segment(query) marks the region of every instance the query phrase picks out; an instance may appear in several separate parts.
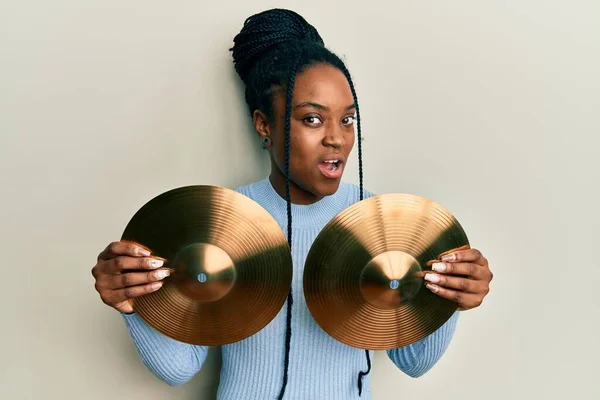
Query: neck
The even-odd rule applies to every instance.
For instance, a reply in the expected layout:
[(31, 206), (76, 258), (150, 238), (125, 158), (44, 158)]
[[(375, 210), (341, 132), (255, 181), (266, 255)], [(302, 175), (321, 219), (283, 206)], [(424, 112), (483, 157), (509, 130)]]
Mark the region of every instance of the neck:
[[(323, 198), (305, 190), (299, 186), (290, 179), (290, 193), (291, 203), (299, 205), (307, 205), (312, 204), (322, 199)], [(273, 168), (269, 178), (272, 185), (275, 190), (283, 199), (287, 198), (286, 194), (285, 175), (280, 172), (278, 168)]]

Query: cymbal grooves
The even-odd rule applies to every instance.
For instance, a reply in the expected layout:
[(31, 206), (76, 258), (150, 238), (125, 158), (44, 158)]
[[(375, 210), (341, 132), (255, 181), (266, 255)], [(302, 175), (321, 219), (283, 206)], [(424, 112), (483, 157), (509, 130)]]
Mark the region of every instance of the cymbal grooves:
[[(196, 260), (193, 268), (202, 268), (208, 280), (204, 287), (190, 272), (190, 265), (187, 270), (176, 270), (166, 281), (160, 290), (138, 298), (133, 301), (134, 310), (150, 325), (167, 336), (187, 343), (203, 345), (221, 345), (241, 340), (259, 331), (275, 317), (285, 302), (292, 280), (292, 263), (288, 245), (281, 228), (266, 210), (249, 198), (228, 189), (209, 186), (192, 186), (172, 190), (154, 198), (136, 213), (125, 230), (122, 239), (137, 242), (151, 249), (153, 254), (166, 259), (165, 267), (173, 267), (174, 259), (184, 251), (187, 246), (199, 244), (213, 246), (225, 252), (232, 262), (235, 274), (233, 281), (223, 281), (221, 268), (214, 256), (201, 263)], [(188, 288), (193, 288), (193, 293), (208, 290), (207, 284), (223, 296), (216, 300), (200, 300), (191, 296)]]
[[(414, 259), (420, 270), (427, 270), (427, 261), (435, 260), (442, 252), (468, 244), (467, 237), (456, 219), (446, 210), (434, 202), (415, 195), (401, 194), (389, 194), (372, 197), (355, 204), (340, 213), (319, 234), (308, 255), (304, 272), (304, 290), (308, 307), (315, 320), (325, 331), (338, 340), (352, 346), (364, 349), (380, 350), (400, 347), (420, 340), (440, 327), (456, 309), (455, 303), (445, 300), (426, 289), (421, 279), (404, 277), (417, 291), (411, 300), (393, 308), (379, 308), (368, 302), (361, 291), (361, 285), (371, 285), (371, 291), (383, 286), (378, 301), (384, 302), (398, 293), (378, 282), (361, 281), (361, 273), (374, 258), (382, 254), (387, 261), (382, 271), (386, 276), (392, 276), (396, 270), (391, 267), (395, 261), (391, 254), (408, 254), (407, 258)], [(397, 291), (403, 291), (401, 282)]]

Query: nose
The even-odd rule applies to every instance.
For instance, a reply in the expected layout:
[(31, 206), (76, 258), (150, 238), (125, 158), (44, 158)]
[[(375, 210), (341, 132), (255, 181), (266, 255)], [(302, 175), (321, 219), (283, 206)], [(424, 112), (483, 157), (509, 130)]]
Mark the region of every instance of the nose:
[(337, 149), (341, 148), (345, 143), (345, 137), (342, 128), (338, 126), (333, 126), (326, 130), (323, 139), (323, 145), (327, 147), (333, 147)]

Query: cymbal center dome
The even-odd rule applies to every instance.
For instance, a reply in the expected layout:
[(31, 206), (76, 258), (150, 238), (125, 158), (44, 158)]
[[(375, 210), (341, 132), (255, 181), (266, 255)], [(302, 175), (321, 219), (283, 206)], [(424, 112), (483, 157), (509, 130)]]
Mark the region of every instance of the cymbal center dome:
[(175, 273), (172, 276), (174, 284), (178, 286), (180, 290), (190, 297), (201, 302), (212, 302), (220, 299), (226, 295), (230, 291), (234, 284), (236, 276), (235, 266), (230, 256), (222, 249), (214, 245), (205, 243), (195, 243), (186, 246), (177, 253), (170, 267), (174, 269)]
[(361, 292), (366, 301), (375, 307), (382, 309), (391, 309), (396, 308), (409, 301), (416, 295), (422, 284), (422, 279), (414, 274), (422, 270), (420, 263), (411, 255), (402, 251), (388, 251), (380, 254), (375, 257), (363, 268), (360, 279), (360, 284)]

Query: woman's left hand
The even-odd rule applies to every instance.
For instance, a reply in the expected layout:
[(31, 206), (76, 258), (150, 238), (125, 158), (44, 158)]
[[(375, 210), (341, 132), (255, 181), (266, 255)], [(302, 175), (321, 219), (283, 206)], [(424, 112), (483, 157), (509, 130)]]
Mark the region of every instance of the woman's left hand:
[(469, 248), (464, 250), (459, 250), (442, 255), (439, 261), (432, 263), (432, 271), (425, 274), (426, 287), (437, 295), (455, 302), (458, 304), (458, 310), (463, 311), (478, 307), (482, 304), (484, 298), (489, 292), (489, 285), (493, 278), (493, 275), (488, 265), (488, 261), (479, 250)]

